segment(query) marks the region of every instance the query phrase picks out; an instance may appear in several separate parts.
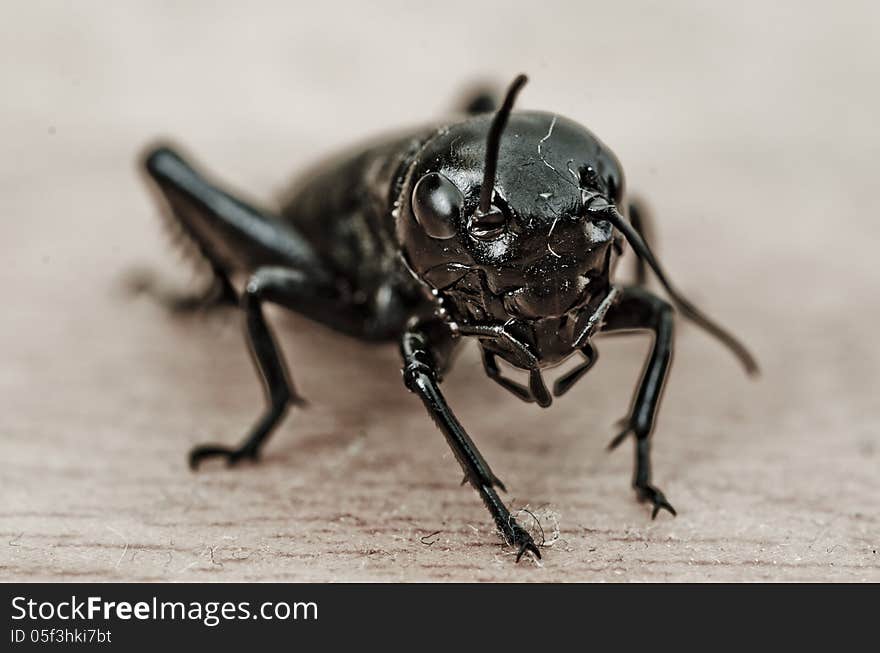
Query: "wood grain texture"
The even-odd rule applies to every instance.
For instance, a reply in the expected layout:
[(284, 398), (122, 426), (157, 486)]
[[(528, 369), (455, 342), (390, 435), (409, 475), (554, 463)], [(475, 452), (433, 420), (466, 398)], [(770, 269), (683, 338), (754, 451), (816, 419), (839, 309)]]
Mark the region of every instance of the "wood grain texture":
[[(0, 74), (5, 98), (0, 113), (0, 281), (3, 291), (0, 344), (0, 580), (599, 581), (880, 581), (880, 444), (878, 410), (877, 171), (880, 54), (877, 5), (801, 3), (708, 8), (699, 2), (615, 9), (611, 4), (453, 6), (442, 16), (414, 13), (407, 3), (351, 7), (267, 8), (242, 17), (240, 4), (219, 13), (197, 4), (174, 10), (147, 2), (43, 7), (37, 3), (5, 4), (0, 22)], [(522, 69), (532, 76), (521, 106), (557, 110), (586, 123), (618, 152), (634, 187), (656, 208), (662, 259), (684, 290), (753, 346), (765, 370), (759, 383), (747, 382), (728, 354), (689, 324), (679, 327), (676, 356), (655, 440), (655, 477), (680, 513), (652, 521), (629, 489), (631, 451), (604, 451), (628, 402), (648, 344), (641, 338), (600, 341), (601, 362), (570, 394), (545, 411), (518, 402), (485, 378), (470, 346), (444, 386), (451, 403), (508, 489), (512, 507), (533, 511), (549, 541), (542, 564), (513, 564), (473, 491), (459, 487), (460, 469), (417, 400), (402, 388), (395, 347), (366, 347), (293, 316), (271, 312), (294, 376), (311, 407), (291, 414), (268, 447), (260, 467), (186, 469), (185, 451), (204, 439), (234, 442), (256, 416), (263, 402), (234, 312), (176, 320), (146, 300), (126, 297), (121, 281), (134, 265), (148, 265), (183, 285), (197, 283), (163, 238), (153, 205), (134, 169), (135, 153), (155, 135), (174, 135), (214, 171), (257, 198), (277, 197), (290, 177), (321, 154), (364, 135), (442, 114), (466, 82), (492, 75), (503, 81)]]

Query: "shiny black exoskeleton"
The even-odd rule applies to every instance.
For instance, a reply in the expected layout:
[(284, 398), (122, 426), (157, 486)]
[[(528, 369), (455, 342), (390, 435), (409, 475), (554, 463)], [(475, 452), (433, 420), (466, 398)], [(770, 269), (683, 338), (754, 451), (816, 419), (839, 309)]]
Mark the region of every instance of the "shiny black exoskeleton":
[[(633, 484), (640, 499), (675, 514), (664, 494), (651, 483), (649, 440), (672, 355), (674, 308), (726, 343), (752, 374), (758, 370), (753, 358), (734, 338), (708, 319), (672, 287), (642, 235), (644, 216), (628, 203), (622, 168), (612, 152), (586, 129), (561, 115), (539, 112), (512, 112), (512, 105), (526, 78), (517, 77), (497, 112), (484, 96), (472, 102), (473, 112), (460, 120), (426, 127), (346, 153), (303, 176), (278, 216), (254, 207), (209, 184), (167, 146), (148, 153), (144, 165), (161, 192), (170, 217), (199, 249), (214, 270), (214, 281), (204, 298), (171, 300), (178, 310), (213, 303), (237, 303), (244, 313), (248, 343), (266, 391), (267, 407), (240, 446), (200, 445), (189, 456), (193, 469), (206, 458), (221, 457), (231, 463), (256, 458), (263, 443), (298, 396), (262, 312), (264, 302), (276, 303), (350, 335), (372, 341), (399, 340), (403, 359), (403, 378), (408, 388), (419, 396), (447, 440), (470, 483), (481, 496), (506, 541), (517, 549), (517, 561), (525, 551), (541, 556), (531, 536), (517, 524), (495, 490), (503, 487), (447, 404), (438, 387), (455, 347), (465, 335), (479, 340), (486, 374), (522, 400), (546, 407), (587, 372), (598, 357), (592, 339), (599, 333), (638, 330), (653, 331), (654, 343), (628, 417), (611, 447), (633, 434), (637, 453)], [(615, 266), (627, 243), (638, 255), (637, 282), (623, 287), (613, 282)], [(550, 393), (541, 372), (577, 354), (584, 360), (556, 380)], [(673, 303), (668, 303), (645, 288), (646, 266), (653, 271)], [(498, 359), (527, 372), (527, 384), (502, 375)], [(237, 278), (245, 279), (243, 290), (236, 291)]]

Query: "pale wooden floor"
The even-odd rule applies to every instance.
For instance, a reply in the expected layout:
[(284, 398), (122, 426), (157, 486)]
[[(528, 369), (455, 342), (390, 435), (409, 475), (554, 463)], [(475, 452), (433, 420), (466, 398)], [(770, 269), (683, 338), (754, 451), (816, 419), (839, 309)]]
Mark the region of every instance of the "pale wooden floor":
[[(4, 8), (15, 20), (0, 20), (0, 144), (0, 281), (4, 292), (0, 336), (0, 579), (7, 580), (807, 580), (880, 581), (880, 439), (878, 435), (877, 246), (878, 61), (877, 8), (793, 3), (790, 11), (761, 4), (710, 10), (698, 2), (639, 11), (573, 3), (569, 10), (514, 8), (507, 1), (493, 8), (419, 15), (396, 3), (383, 10), (290, 9), (241, 15), (241, 4), (219, 16), (195, 7), (173, 15), (149, 2), (134, 10), (98, 5), (43, 12), (32, 2)], [(532, 75), (521, 106), (561, 111), (593, 127), (622, 157), (632, 187), (649, 197), (659, 216), (662, 257), (682, 287), (753, 345), (766, 371), (759, 383), (747, 383), (726, 352), (684, 324), (656, 438), (656, 478), (680, 512), (652, 523), (628, 490), (631, 453), (604, 451), (641, 367), (644, 341), (601, 343), (602, 363), (570, 395), (545, 412), (519, 403), (485, 378), (470, 347), (446, 384), (450, 400), (507, 487), (512, 505), (536, 513), (549, 541), (543, 564), (512, 564), (472, 490), (458, 487), (458, 467), (416, 399), (402, 389), (394, 347), (371, 349), (295, 318), (274, 314), (293, 374), (312, 407), (287, 419), (259, 468), (186, 470), (184, 452), (204, 438), (234, 441), (256, 415), (262, 401), (234, 315), (174, 320), (149, 302), (125, 298), (119, 281), (132, 266), (147, 264), (184, 283), (189, 269), (171, 253), (133, 163), (138, 148), (157, 134), (176, 136), (220, 175), (262, 199), (277, 196), (291, 175), (323, 152), (373, 132), (435, 116), (451, 106), (462, 83), (486, 75), (505, 79), (523, 69)]]

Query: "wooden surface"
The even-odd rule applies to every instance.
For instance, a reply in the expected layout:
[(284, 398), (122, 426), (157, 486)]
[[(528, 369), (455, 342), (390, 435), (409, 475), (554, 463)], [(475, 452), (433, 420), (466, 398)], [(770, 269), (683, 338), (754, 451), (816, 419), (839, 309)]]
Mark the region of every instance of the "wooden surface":
[[(67, 7), (5, 2), (0, 23), (0, 241), (3, 306), (0, 322), (0, 580), (502, 580), (569, 581), (880, 580), (880, 441), (878, 437), (878, 122), (877, 4), (779, 3), (666, 3), (616, 10), (613, 3), (500, 3), (473, 10), (467, 2), (420, 14), (402, 2), (381, 6), (270, 6), (244, 15), (241, 3), (218, 12), (205, 5), (75, 3)], [(258, 467), (186, 469), (187, 448), (206, 439), (235, 442), (256, 416), (263, 402), (234, 313), (176, 320), (148, 301), (125, 296), (122, 279), (135, 266), (148, 266), (184, 287), (197, 279), (169, 246), (133, 161), (142, 144), (159, 135), (174, 136), (219, 176), (270, 204), (295, 173), (326, 152), (363, 136), (444, 113), (468, 81), (509, 78), (523, 69), (532, 76), (520, 105), (555, 110), (587, 124), (619, 153), (631, 186), (650, 200), (658, 216), (662, 259), (684, 290), (753, 346), (765, 370), (760, 382), (747, 382), (728, 353), (687, 323), (679, 328), (676, 359), (655, 438), (655, 477), (680, 512), (652, 522), (629, 490), (631, 452), (603, 450), (628, 404), (648, 344), (641, 338), (600, 342), (601, 364), (568, 396), (545, 411), (518, 402), (484, 377), (474, 348), (469, 346), (445, 386), (451, 403), (508, 489), (511, 506), (533, 512), (545, 530), (544, 562), (514, 565), (511, 551), (501, 546), (474, 491), (459, 487), (460, 469), (417, 400), (402, 388), (395, 347), (368, 348), (292, 316), (271, 312), (297, 384), (312, 405), (289, 416)]]

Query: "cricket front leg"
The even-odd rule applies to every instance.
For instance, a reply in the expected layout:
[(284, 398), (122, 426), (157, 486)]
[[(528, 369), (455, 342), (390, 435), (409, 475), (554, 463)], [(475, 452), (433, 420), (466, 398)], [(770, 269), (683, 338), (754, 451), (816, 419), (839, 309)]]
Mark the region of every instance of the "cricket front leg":
[(404, 381), (409, 390), (417, 394), (443, 434), (465, 474), (465, 480), (471, 484), (484, 502), (506, 542), (517, 549), (516, 562), (528, 551), (540, 559), (541, 554), (531, 535), (518, 524), (498, 495), (494, 488), (504, 488), (448, 405), (439, 388), (440, 373), (444, 365), (444, 356), (451, 347), (452, 335), (443, 323), (434, 323), (411, 326), (404, 334), (400, 345), (404, 361), (403, 373)]
[(663, 509), (676, 516), (676, 511), (659, 489), (652, 484), (650, 448), (655, 419), (670, 366), (673, 352), (673, 309), (668, 303), (640, 287), (629, 287), (624, 289), (618, 302), (608, 313), (603, 331), (610, 332), (616, 331), (647, 330), (653, 332), (654, 340), (641, 381), (637, 389), (629, 416), (623, 420), (624, 428), (610, 443), (609, 448), (613, 449), (631, 434), (635, 436), (636, 445), (633, 485), (640, 500), (653, 504), (652, 519)]

